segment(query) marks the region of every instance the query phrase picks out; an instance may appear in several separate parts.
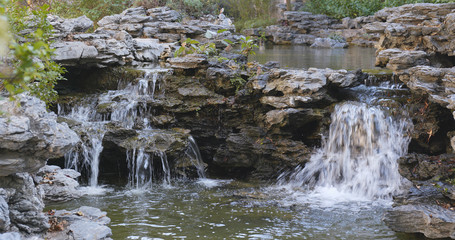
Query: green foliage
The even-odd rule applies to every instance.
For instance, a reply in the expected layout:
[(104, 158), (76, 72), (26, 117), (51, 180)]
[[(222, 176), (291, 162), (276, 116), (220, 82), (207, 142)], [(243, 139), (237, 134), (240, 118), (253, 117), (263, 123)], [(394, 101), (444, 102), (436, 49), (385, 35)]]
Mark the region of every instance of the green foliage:
[(17, 38), (10, 43), (11, 61), (8, 71), (4, 71), (0, 74), (1, 84), (0, 89), (5, 89), (9, 92), (11, 97), (22, 92), (27, 91), (49, 104), (57, 99), (57, 92), (53, 89), (58, 80), (62, 80), (65, 69), (51, 60), (52, 55), (54, 50), (50, 47), (50, 43), (49, 39), (52, 33), (52, 26), (46, 21), (48, 5), (44, 5), (36, 9), (30, 9), (20, 5), (13, 1), (6, 6), (0, 4), (0, 12), (6, 14), (13, 33)]
[(226, 9), (226, 15), (235, 19), (236, 30), (240, 32), (244, 29), (250, 28), (254, 28), (263, 27), (275, 24), (276, 20), (271, 17), (272, 9), (274, 7), (272, 4), (273, 2), (269, 0), (224, 0), (220, 5)]
[(247, 81), (240, 76), (235, 76), (235, 77), (230, 79), (230, 81), (231, 85), (232, 85), (236, 88), (236, 92), (237, 92), (242, 88), (244, 87)]
[(55, 0), (51, 0), (51, 8), (50, 13), (66, 18), (72, 18), (81, 16), (85, 15), (96, 23), (98, 21), (105, 16), (116, 14), (120, 13), (132, 5), (130, 0), (77, 0), (67, 1)]
[(240, 40), (241, 44), (241, 54), (245, 55), (247, 58), (250, 54), (254, 55), (256, 54), (254, 50), (254, 48), (258, 48), (258, 46), (255, 42), (251, 37), (251, 36), (246, 37), (242, 36)]
[(181, 47), (174, 53), (174, 57), (185, 56), (183, 55), (192, 54), (204, 54), (208, 56), (213, 56), (217, 54), (218, 52), (214, 43), (209, 42), (204, 44), (202, 44), (198, 41), (190, 38), (187, 38), (186, 40), (181, 43)]
[(349, 17), (354, 18), (360, 16), (366, 16), (371, 15), (380, 10), (386, 7), (394, 7), (406, 4), (415, 3), (442, 3), (455, 2), (455, 0), (308, 0), (305, 5), (305, 10), (313, 13), (324, 14), (332, 17), (339, 18)]
[(219, 10), (220, 6), (220, 0), (167, 0), (166, 5), (167, 6), (175, 10), (177, 10), (189, 16), (198, 17), (199, 17), (206, 14), (217, 14), (217, 10)]

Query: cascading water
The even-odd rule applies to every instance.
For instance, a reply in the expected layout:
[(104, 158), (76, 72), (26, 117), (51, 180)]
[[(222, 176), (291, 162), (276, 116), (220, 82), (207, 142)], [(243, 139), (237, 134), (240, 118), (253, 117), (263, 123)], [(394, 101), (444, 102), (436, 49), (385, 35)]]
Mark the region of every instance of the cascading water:
[(378, 107), (370, 106), (366, 104), (354, 102), (348, 102), (336, 107), (332, 117), (328, 138), (323, 144), (322, 148), (316, 151), (304, 168), (298, 168), (290, 177), (290, 181), (286, 182), (283, 175), (280, 180), (280, 184), (288, 184), (293, 187), (307, 186), (311, 189), (326, 188), (334, 188), (339, 192), (346, 193), (369, 199), (388, 198), (399, 191), (401, 183), (401, 177), (398, 171), (397, 159), (406, 154), (410, 138), (407, 134), (412, 127), (412, 123), (405, 117), (391, 117)]
[[(81, 135), (83, 142), (79, 147), (65, 156), (65, 167), (87, 172), (90, 186), (96, 187), (98, 183), (100, 156), (103, 149), (103, 138), (109, 128), (107, 123), (113, 123), (118, 127), (134, 130), (137, 134), (137, 141), (132, 141), (126, 153), (126, 161), (129, 172), (128, 186), (134, 188), (145, 188), (151, 186), (153, 179), (160, 179), (165, 185), (169, 185), (171, 180), (171, 170), (166, 153), (158, 148), (154, 151), (147, 147), (150, 139), (156, 134), (160, 135), (159, 130), (153, 130), (149, 123), (150, 110), (146, 103), (154, 100), (156, 89), (161, 87), (157, 84), (160, 76), (169, 72), (168, 70), (160, 69), (144, 69), (144, 76), (133, 82), (118, 82), (118, 90), (112, 90), (105, 93), (93, 96), (89, 99), (69, 109), (59, 105), (58, 110), (59, 115), (79, 123), (74, 126)], [(199, 177), (205, 178), (204, 167), (200, 153), (195, 141), (191, 136), (188, 140), (188, 149), (185, 154), (193, 164), (197, 170)], [(96, 110), (102, 110), (102, 114)]]
[(195, 167), (196, 167), (198, 176), (200, 178), (206, 178), (205, 171), (205, 166), (202, 160), (202, 157), (198, 146), (195, 140), (191, 135), (188, 140), (189, 140), (189, 145), (187, 150), (186, 153), (191, 160)]

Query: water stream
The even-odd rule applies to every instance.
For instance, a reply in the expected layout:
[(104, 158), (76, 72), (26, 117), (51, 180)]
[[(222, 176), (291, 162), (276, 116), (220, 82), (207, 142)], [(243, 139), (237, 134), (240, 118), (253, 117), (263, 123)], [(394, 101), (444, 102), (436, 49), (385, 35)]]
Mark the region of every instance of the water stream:
[[(396, 159), (405, 154), (409, 140), (408, 133), (413, 125), (404, 113), (396, 114), (388, 109), (375, 105), (374, 94), (364, 95), (366, 103), (347, 102), (337, 105), (333, 111), (331, 123), (321, 148), (316, 150), (307, 164), (281, 176), (278, 183), (248, 183), (231, 180), (207, 179), (199, 149), (194, 138), (189, 137), (185, 154), (191, 161), (200, 179), (173, 179), (167, 155), (164, 151), (146, 152), (146, 146), (138, 145), (127, 150), (125, 158), (129, 172), (127, 185), (112, 183), (103, 186), (103, 195), (87, 195), (82, 198), (65, 203), (48, 205), (52, 209), (72, 209), (76, 206), (88, 205), (103, 209), (112, 220), (113, 239), (334, 239), (418, 239), (413, 235), (396, 234), (382, 223), (381, 216), (390, 207), (392, 195), (401, 191), (402, 180), (399, 174)], [(59, 106), (59, 115), (80, 123), (76, 129), (84, 136), (83, 144), (66, 157), (66, 166), (81, 171), (85, 168), (90, 174), (89, 186), (97, 186), (99, 157), (103, 149), (102, 140), (108, 124), (113, 122), (127, 129), (139, 131), (138, 142), (160, 133), (148, 124), (147, 116), (150, 112), (145, 102), (153, 100), (158, 85), (159, 73), (150, 71), (135, 83), (121, 83), (118, 90), (96, 95), (72, 108)], [(97, 109), (108, 104), (112, 111), (107, 114), (99, 113)], [(382, 85), (376, 88), (388, 89), (394, 86)]]

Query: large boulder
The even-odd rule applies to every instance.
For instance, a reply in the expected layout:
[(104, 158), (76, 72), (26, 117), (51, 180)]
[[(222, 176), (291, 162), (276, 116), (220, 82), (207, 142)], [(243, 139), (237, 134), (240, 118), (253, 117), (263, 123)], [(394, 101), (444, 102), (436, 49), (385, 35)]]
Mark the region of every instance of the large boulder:
[(64, 123), (58, 123), (56, 114), (52, 112), (47, 111), (45, 103), (38, 99), (24, 94), (16, 96), (17, 100), (11, 101), (6, 98), (0, 100), (0, 110), (2, 113), (0, 116), (0, 166), (0, 176), (6, 176), (20, 172), (35, 172), (40, 168), (44, 166), (47, 159), (63, 157), (65, 153), (80, 141), (78, 135), (73, 131)]
[(8, 205), (8, 209), (2, 208), (3, 212), (9, 210), (10, 226), (5, 226), (9, 219), (4, 220), (3, 228), (8, 228), (9, 231), (19, 231), (25, 234), (42, 234), (49, 228), (48, 219), (43, 212), (44, 207), (43, 198), (44, 193), (40, 187), (34, 181), (32, 176), (27, 173), (17, 173), (4, 177), (0, 177), (0, 188), (5, 189), (0, 192), (4, 192), (5, 199)]

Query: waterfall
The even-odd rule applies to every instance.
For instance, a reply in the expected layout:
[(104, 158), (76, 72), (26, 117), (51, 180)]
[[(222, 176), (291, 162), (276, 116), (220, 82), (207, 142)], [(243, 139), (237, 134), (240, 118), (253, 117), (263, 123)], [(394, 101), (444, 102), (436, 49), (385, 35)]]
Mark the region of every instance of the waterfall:
[[(161, 177), (162, 183), (169, 186), (171, 179), (171, 173), (167, 156), (164, 152), (158, 152), (152, 155), (145, 153), (144, 148), (137, 149), (127, 150), (127, 162), (129, 171), (128, 182), (128, 187), (137, 189), (150, 187), (153, 182), (153, 178)], [(162, 167), (158, 169), (155, 168), (157, 163)], [(160, 172), (155, 172), (154, 169), (162, 171)], [(156, 157), (160, 158), (157, 160), (153, 159)]]
[(63, 107), (59, 106), (59, 115), (65, 115), (65, 117), (78, 121), (81, 123), (78, 129), (84, 132), (83, 140), (79, 148), (74, 149), (66, 154), (65, 155), (65, 168), (72, 168), (78, 171), (87, 171), (89, 174), (89, 185), (95, 188), (98, 184), (99, 166), (99, 158), (102, 151), (103, 150), (102, 141), (105, 131), (105, 122), (95, 120), (99, 119), (99, 115), (95, 111), (93, 106), (79, 106), (72, 108), (70, 113), (66, 115), (64, 114)]
[(205, 171), (205, 166), (202, 160), (202, 157), (198, 146), (195, 140), (191, 135), (188, 140), (189, 140), (189, 144), (188, 148), (186, 152), (187, 155), (190, 159), (196, 168), (197, 169), (197, 173), (199, 178), (206, 178)]
[[(378, 107), (371, 107), (366, 104), (353, 102), (347, 102), (336, 107), (331, 117), (332, 122), (329, 129), (328, 138), (323, 142), (323, 146), (313, 154), (310, 160), (303, 168), (299, 168), (291, 174), (289, 184), (294, 187), (307, 186), (311, 189), (324, 188), (334, 188), (338, 191), (372, 199), (380, 198), (387, 199), (399, 191), (401, 184), (401, 177), (398, 171), (397, 159), (406, 154), (410, 138), (407, 133), (412, 129), (412, 123), (405, 117), (395, 117), (389, 116)], [(280, 177), (280, 184), (285, 183), (284, 175)]]

